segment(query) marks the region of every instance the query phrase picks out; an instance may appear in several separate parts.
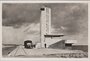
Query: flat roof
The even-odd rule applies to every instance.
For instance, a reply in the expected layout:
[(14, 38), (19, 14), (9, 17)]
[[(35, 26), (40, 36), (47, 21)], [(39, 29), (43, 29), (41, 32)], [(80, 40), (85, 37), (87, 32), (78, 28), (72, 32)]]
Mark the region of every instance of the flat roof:
[(77, 40), (66, 40), (65, 43), (67, 43), (70, 44), (68, 43), (74, 44), (72, 43), (77, 43)]
[(65, 35), (63, 35), (43, 35), (46, 37), (61, 37)]

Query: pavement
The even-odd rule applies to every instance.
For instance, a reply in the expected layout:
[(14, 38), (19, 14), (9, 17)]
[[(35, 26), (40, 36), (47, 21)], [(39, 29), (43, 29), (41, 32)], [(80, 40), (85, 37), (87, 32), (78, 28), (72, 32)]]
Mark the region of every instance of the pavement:
[(23, 47), (25, 46), (19, 46), (15, 49), (9, 54), (7, 55), (10, 57), (23, 56), (33, 56), (31, 57), (36, 56), (43, 56), (47, 55), (45, 56), (49, 55), (58, 54), (62, 54), (62, 53), (64, 54), (67, 53), (65, 54), (69, 53), (67, 54), (74, 53), (85, 53), (83, 51), (79, 50), (72, 50), (58, 49), (53, 49), (49, 48), (35, 49), (36, 48), (32, 49), (27, 49)]

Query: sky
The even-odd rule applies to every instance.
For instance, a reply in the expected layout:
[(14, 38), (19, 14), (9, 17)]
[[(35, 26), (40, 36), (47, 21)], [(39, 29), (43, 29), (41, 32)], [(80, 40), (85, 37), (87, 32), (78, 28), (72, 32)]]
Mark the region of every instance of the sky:
[(64, 35), (63, 39), (68, 40), (77, 40), (77, 44), (78, 44), (82, 45), (80, 44), (87, 45), (88, 43), (88, 4), (86, 3), (3, 3), (2, 10), (2, 28), (3, 32), (2, 34), (3, 40), (2, 42), (7, 44), (11, 43), (12, 44), (18, 44), (22, 43), (26, 40), (29, 39), (33, 41), (35, 43), (40, 42), (40, 17), (41, 13), (40, 9), (42, 6), (46, 6), (50, 8), (51, 8), (51, 20), (52, 34), (59, 34), (63, 33), (65, 36)]

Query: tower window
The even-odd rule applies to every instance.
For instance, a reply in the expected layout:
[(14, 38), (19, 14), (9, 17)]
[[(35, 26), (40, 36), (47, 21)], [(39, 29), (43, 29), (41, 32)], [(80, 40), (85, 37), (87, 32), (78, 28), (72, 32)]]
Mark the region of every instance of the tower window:
[(40, 10), (44, 11), (46, 9), (44, 8), (40, 8)]

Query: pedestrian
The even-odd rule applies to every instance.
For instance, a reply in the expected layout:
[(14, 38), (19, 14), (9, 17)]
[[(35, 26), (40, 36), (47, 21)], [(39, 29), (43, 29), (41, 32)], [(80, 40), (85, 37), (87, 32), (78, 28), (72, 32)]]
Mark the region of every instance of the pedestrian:
[(45, 49), (46, 47), (46, 42), (45, 44)]

